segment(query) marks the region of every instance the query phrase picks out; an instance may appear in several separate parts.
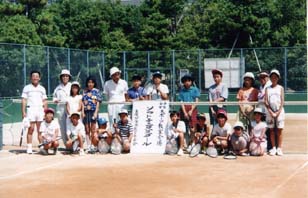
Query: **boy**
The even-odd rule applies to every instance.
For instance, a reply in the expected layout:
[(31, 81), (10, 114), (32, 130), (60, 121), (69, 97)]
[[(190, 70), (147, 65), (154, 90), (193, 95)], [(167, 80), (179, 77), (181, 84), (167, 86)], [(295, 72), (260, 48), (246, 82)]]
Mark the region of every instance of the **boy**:
[(223, 109), (219, 109), (217, 112), (217, 122), (218, 122), (213, 128), (211, 135), (211, 139), (209, 143), (209, 147), (214, 147), (221, 151), (221, 154), (224, 154), (224, 150), (228, 148), (228, 139), (232, 132), (232, 128), (230, 124), (228, 123), (227, 122), (227, 112)]
[[(113, 141), (116, 143), (121, 145), (121, 150), (126, 153), (127, 153), (130, 151), (130, 147), (131, 141), (133, 137), (133, 126), (131, 122), (128, 117), (128, 112), (126, 109), (122, 109), (119, 113), (120, 120), (116, 123), (113, 124), (113, 126), (115, 130), (114, 137)], [(112, 153), (114, 153), (113, 150)]]
[(107, 125), (108, 121), (104, 118), (99, 118), (97, 122), (98, 124), (98, 128), (95, 133), (92, 140), (92, 144), (97, 147), (99, 152), (103, 154), (105, 154), (109, 152), (111, 143), (112, 141), (112, 133), (108, 126)]
[(169, 98), (168, 93), (169, 95), (169, 91), (168, 86), (162, 83), (161, 84), (162, 78), (162, 74), (158, 71), (157, 71), (152, 74), (153, 85), (148, 87), (147, 88), (147, 93), (149, 100), (168, 100)]
[(73, 152), (76, 152), (78, 149), (80, 146), (79, 155), (83, 156), (85, 154), (84, 151), (83, 144), (84, 146), (85, 134), (85, 128), (83, 124), (80, 120), (80, 113), (78, 112), (73, 112), (70, 116), (70, 122), (67, 127), (67, 131), (66, 134), (68, 139), (66, 143), (66, 147), (73, 150)]
[(57, 139), (59, 132), (60, 128), (58, 123), (57, 122), (53, 120), (54, 116), (54, 110), (51, 108), (49, 108), (45, 110), (45, 118), (41, 125), (39, 132), (40, 132), (41, 136), (41, 142), (45, 143), (44, 144), (44, 148), (40, 150), (43, 155), (48, 155), (48, 149), (53, 148), (54, 152), (53, 154), (56, 155), (57, 149), (57, 148), (59, 145)]
[[(283, 106), (284, 104), (284, 88), (278, 84), (278, 82), (280, 78), (280, 74), (278, 70), (274, 69), (270, 72), (270, 77), (272, 84), (272, 85), (267, 88), (266, 87), (265, 96), (265, 104), (267, 111), (266, 120), (268, 127), (270, 130), (270, 140), (272, 145), (272, 149), (268, 152), (272, 156), (276, 154), (279, 156), (283, 156), (282, 147), (282, 142), (283, 138), (282, 131), (284, 127), (285, 114)], [(275, 131), (275, 127), (277, 127), (277, 148), (276, 150)]]
[[(44, 109), (47, 109), (47, 97), (45, 88), (39, 84), (40, 80), (40, 76), (41, 76), (39, 71), (33, 70), (35, 71), (31, 71), (30, 75), (31, 79), (31, 84), (26, 85), (23, 89), (22, 96), (22, 119), (27, 117), (29, 119), (30, 123), (30, 127), (28, 128), (27, 139), (27, 152), (28, 154), (32, 154), (32, 137), (35, 125), (36, 125), (38, 133), (38, 139), (41, 144), (41, 139), (39, 131), (40, 131), (40, 127), (42, 120), (43, 122), (44, 114)], [(26, 110), (27, 107), (27, 112)]]
[(235, 123), (233, 128), (234, 130), (233, 134), (231, 136), (231, 142), (233, 150), (233, 152), (237, 155), (243, 156), (247, 156), (248, 155), (247, 153), (248, 149), (247, 148), (249, 141), (249, 136), (245, 130), (244, 132), (244, 126), (242, 122), (239, 121)]
[(140, 86), (141, 84), (142, 77), (138, 75), (134, 75), (132, 78), (132, 87), (128, 89), (127, 94), (127, 101), (132, 102), (130, 101), (137, 100), (144, 100), (148, 97), (147, 96), (145, 88)]
[(194, 135), (193, 140), (193, 144), (197, 144), (200, 138), (201, 142), (201, 145), (203, 149), (206, 147), (209, 141), (209, 128), (206, 123), (206, 116), (203, 112), (202, 114), (198, 114), (197, 117), (198, 122), (195, 125), (193, 129)]
[[(175, 141), (179, 143), (179, 149), (177, 153), (179, 156), (183, 155), (184, 141), (184, 134), (186, 131), (186, 127), (184, 122), (179, 120), (179, 116), (178, 112), (174, 111), (173, 110), (170, 114), (171, 123), (169, 124), (167, 134), (167, 138), (169, 141), (170, 142)], [(169, 152), (168, 150), (168, 146), (167, 144), (166, 153), (169, 154), (174, 154)], [(169, 147), (171, 146), (170, 144)]]
[[(223, 102), (227, 100), (228, 98), (228, 87), (223, 83), (222, 82), (223, 73), (221, 70), (217, 69), (213, 69), (212, 72), (213, 78), (215, 82), (216, 83), (209, 87), (209, 101), (212, 102)], [(217, 111), (221, 108), (226, 108), (221, 105), (213, 105), (209, 107), (210, 124), (214, 125), (212, 126), (214, 127), (217, 122), (216, 118), (217, 116)]]

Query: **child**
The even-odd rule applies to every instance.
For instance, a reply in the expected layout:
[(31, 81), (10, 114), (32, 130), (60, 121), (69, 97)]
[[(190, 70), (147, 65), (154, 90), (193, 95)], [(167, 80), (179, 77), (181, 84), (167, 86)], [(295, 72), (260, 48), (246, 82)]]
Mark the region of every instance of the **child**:
[(98, 147), (98, 151), (101, 153), (105, 154), (109, 152), (111, 143), (112, 141), (112, 133), (108, 126), (107, 125), (108, 121), (104, 118), (100, 118), (97, 120), (98, 126), (98, 128), (95, 133), (93, 137), (92, 142), (93, 145)]
[[(171, 123), (169, 124), (167, 134), (167, 138), (170, 142), (175, 141), (177, 141), (179, 144), (179, 149), (176, 154), (180, 156), (183, 155), (184, 141), (184, 133), (186, 133), (186, 127), (184, 122), (179, 120), (179, 116), (178, 112), (174, 111), (173, 110), (170, 114)], [(172, 154), (174, 153), (171, 153), (167, 150), (166, 149), (166, 153), (169, 154), (169, 153)], [(168, 147), (168, 145), (167, 144), (167, 149), (170, 149)]]
[(127, 97), (128, 97), (126, 101), (130, 101), (129, 102), (136, 100), (143, 100), (147, 99), (147, 96), (145, 88), (140, 86), (141, 84), (142, 77), (138, 75), (134, 75), (132, 78), (133, 87), (132, 85), (132, 87), (128, 89), (127, 93)]
[(45, 118), (41, 125), (40, 129), (41, 137), (41, 142), (45, 143), (44, 144), (44, 148), (40, 150), (43, 155), (48, 155), (48, 149), (53, 148), (54, 152), (53, 154), (56, 155), (57, 151), (57, 147), (59, 146), (57, 139), (59, 132), (60, 128), (58, 123), (57, 122), (53, 120), (54, 116), (54, 110), (51, 108), (49, 108), (45, 110)]
[(70, 122), (67, 127), (67, 132), (66, 134), (68, 138), (68, 140), (66, 143), (66, 147), (73, 150), (73, 152), (75, 152), (79, 149), (77, 148), (80, 147), (79, 154), (81, 156), (85, 154), (83, 144), (84, 146), (85, 132), (85, 128), (81, 121), (80, 120), (80, 112), (73, 112), (70, 116)]
[[(256, 88), (252, 87), (254, 86), (255, 77), (254, 79), (254, 74), (250, 72), (246, 72), (243, 77), (244, 80), (243, 87), (242, 89), (241, 87), (237, 94), (237, 98), (239, 102), (254, 102), (258, 101), (258, 96), (259, 92)], [(246, 129), (249, 130), (251, 130), (247, 128), (250, 127), (249, 124), (252, 119), (253, 121), (253, 114), (254, 106), (248, 104), (244, 104), (239, 106), (238, 120), (239, 120), (244, 124)]]
[(92, 135), (95, 133), (96, 129), (96, 121), (98, 117), (98, 114), (100, 103), (102, 99), (98, 89), (96, 89), (96, 80), (93, 76), (89, 76), (86, 80), (86, 88), (84, 91), (82, 99), (83, 105), (83, 120), (85, 125), (86, 135), (86, 142), (88, 147), (87, 149), (89, 152), (92, 148), (91, 147), (91, 133)]
[(147, 93), (149, 100), (168, 100), (169, 98), (168, 93), (169, 95), (169, 91), (168, 86), (162, 83), (161, 84), (162, 78), (162, 74), (158, 71), (157, 71), (153, 73), (152, 76), (153, 85), (148, 87), (147, 88)]
[(224, 154), (224, 150), (228, 148), (228, 139), (232, 132), (232, 127), (227, 121), (227, 112), (223, 109), (219, 109), (217, 112), (217, 122), (218, 122), (213, 128), (211, 135), (210, 141), (208, 145), (210, 146), (208, 147), (214, 147), (221, 151), (221, 154)]
[[(70, 95), (67, 100), (66, 105), (66, 107), (67, 115), (71, 115), (73, 112), (77, 112), (81, 113), (82, 109), (82, 95), (78, 94), (80, 93), (80, 85), (77, 81), (73, 81), (71, 85)], [(70, 118), (68, 118), (67, 121), (67, 125), (71, 122)]]
[[(212, 75), (215, 82), (215, 84), (211, 85), (209, 88), (209, 101), (212, 102), (223, 102), (227, 100), (228, 98), (228, 88), (222, 81), (223, 74), (221, 70), (217, 69), (213, 69), (212, 71)], [(210, 124), (214, 126), (217, 124), (216, 115), (217, 115), (217, 111), (221, 108), (225, 109), (226, 108), (221, 105), (213, 105), (209, 107)]]
[[(36, 125), (38, 133), (38, 139), (41, 144), (41, 139), (39, 131), (40, 131), (40, 127), (42, 120), (43, 122), (44, 114), (44, 109), (47, 109), (47, 97), (45, 88), (39, 84), (40, 78), (41, 80), (40, 75), (41, 76), (39, 71), (31, 71), (30, 75), (31, 79), (31, 84), (26, 85), (23, 89), (22, 96), (22, 117), (23, 119), (27, 117), (28, 120), (29, 118), (30, 123), (30, 127), (28, 128), (27, 139), (27, 152), (28, 154), (32, 154), (32, 136), (35, 126)], [(27, 107), (27, 112), (26, 110)]]
[(193, 144), (197, 144), (200, 138), (201, 142), (201, 145), (203, 149), (206, 147), (209, 141), (209, 128), (206, 123), (206, 115), (204, 114), (198, 114), (197, 117), (198, 122), (195, 125), (193, 129), (194, 135)]
[(267, 145), (266, 133), (267, 127), (266, 123), (262, 121), (263, 112), (262, 108), (259, 107), (254, 110), (254, 115), (255, 121), (252, 122), (251, 141), (249, 147), (250, 154), (254, 156), (263, 156), (266, 151)]
[(115, 128), (114, 138), (113, 142), (114, 141), (121, 144), (121, 150), (126, 153), (127, 153), (130, 151), (130, 147), (131, 141), (133, 137), (133, 126), (131, 122), (128, 117), (128, 112), (126, 109), (122, 109), (119, 113), (120, 120), (118, 122), (113, 124), (114, 129)]
[(247, 153), (248, 150), (247, 147), (249, 143), (249, 136), (245, 130), (244, 132), (244, 126), (242, 122), (239, 121), (235, 123), (233, 128), (234, 130), (233, 134), (231, 136), (231, 143), (233, 151), (236, 155), (245, 156), (249, 155)]
[[(194, 81), (193, 77), (192, 76), (187, 74), (188, 75), (184, 75), (181, 79), (182, 84), (183, 82), (183, 88), (180, 90), (179, 95), (179, 101), (184, 102), (197, 102), (199, 101), (200, 93), (198, 89), (194, 86), (192, 86)], [(194, 135), (193, 131), (191, 130), (197, 122), (197, 112), (198, 114), (197, 106), (196, 104), (190, 105), (186, 105), (182, 104), (181, 106), (180, 113), (180, 117), (182, 121), (183, 119), (187, 128), (186, 129), (187, 132), (190, 132), (190, 141), (193, 141)], [(187, 143), (189, 138), (188, 135), (189, 133), (185, 133), (187, 134), (185, 139), (186, 139)]]
[[(272, 149), (268, 153), (272, 156), (276, 154), (279, 156), (283, 156), (282, 147), (282, 139), (283, 141), (282, 131), (284, 127), (285, 114), (283, 106), (284, 104), (284, 88), (278, 84), (278, 82), (280, 78), (280, 74), (278, 70), (274, 69), (270, 72), (270, 77), (272, 84), (272, 85), (267, 88), (265, 92), (265, 105), (267, 109), (266, 121), (269, 129), (270, 129), (270, 138), (272, 146)], [(275, 131), (274, 130), (276, 126), (277, 128), (277, 137), (278, 141), (277, 146), (277, 150), (276, 148), (275, 135)]]
[(66, 134), (67, 120), (68, 115), (66, 111), (66, 103), (69, 96), (70, 95), (71, 85), (70, 81), (72, 77), (69, 70), (65, 69), (63, 69), (60, 74), (59, 76), (60, 80), (61, 83), (55, 88), (53, 95), (53, 102), (57, 104), (56, 110), (57, 114), (58, 122), (60, 126), (60, 129), (63, 142), (65, 144), (67, 140)]

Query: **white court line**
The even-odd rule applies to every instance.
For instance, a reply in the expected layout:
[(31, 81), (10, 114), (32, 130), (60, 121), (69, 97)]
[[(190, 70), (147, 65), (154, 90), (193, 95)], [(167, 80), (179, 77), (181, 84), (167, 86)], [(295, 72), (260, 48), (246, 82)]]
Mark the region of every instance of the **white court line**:
[(295, 172), (294, 172), (286, 179), (275, 188), (272, 192), (273, 193), (277, 192), (277, 191), (285, 185), (297, 174), (308, 165), (308, 161), (306, 161), (303, 165), (296, 169)]
[(39, 171), (50, 168), (55, 167), (62, 164), (80, 159), (83, 159), (87, 156), (75, 156), (77, 157), (70, 160), (62, 160), (59, 162), (47, 165), (42, 167), (36, 168), (32, 169), (34, 170), (22, 171), (12, 175), (4, 176), (0, 176), (0, 180), (10, 179), (16, 177), (26, 174), (27, 174)]

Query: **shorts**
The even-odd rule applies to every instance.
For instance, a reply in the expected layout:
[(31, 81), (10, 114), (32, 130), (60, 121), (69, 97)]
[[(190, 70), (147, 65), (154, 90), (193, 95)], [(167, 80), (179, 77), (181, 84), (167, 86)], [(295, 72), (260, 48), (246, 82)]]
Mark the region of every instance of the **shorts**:
[(282, 129), (284, 128), (285, 113), (283, 108), (282, 110), (278, 117), (275, 119), (268, 113), (267, 112), (266, 118), (266, 122), (269, 129), (275, 128), (275, 124), (277, 128)]
[(44, 111), (43, 107), (33, 107), (27, 106), (27, 118), (28, 118), (30, 122), (42, 122), (44, 118)]
[(96, 111), (85, 111), (85, 116), (83, 120), (84, 124), (96, 123), (97, 118), (93, 118), (94, 112)]

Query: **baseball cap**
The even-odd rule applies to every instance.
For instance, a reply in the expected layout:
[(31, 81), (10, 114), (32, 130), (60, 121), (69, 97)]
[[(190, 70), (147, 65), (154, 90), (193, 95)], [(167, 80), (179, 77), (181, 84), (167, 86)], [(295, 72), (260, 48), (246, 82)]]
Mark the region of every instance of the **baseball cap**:
[(205, 113), (200, 113), (197, 115), (197, 119), (198, 119), (202, 118), (206, 120), (206, 116)]
[(97, 121), (98, 125), (103, 125), (107, 123), (108, 121), (104, 118), (99, 118)]
[(263, 112), (262, 108), (258, 107), (256, 109), (255, 107), (254, 113), (258, 113), (263, 114)]
[(246, 72), (243, 77), (243, 79), (247, 78), (251, 78), (251, 79), (255, 80), (254, 74), (251, 72)]
[(48, 108), (44, 110), (45, 114), (50, 113), (54, 114), (54, 112), (55, 114), (54, 109), (50, 108)]
[(128, 114), (128, 111), (125, 109), (121, 109), (118, 114), (120, 115), (121, 114)]
[(185, 74), (181, 79), (182, 84), (183, 83), (187, 80), (194, 81), (194, 78), (189, 74)]
[(237, 121), (234, 125), (233, 128), (242, 127), (240, 128), (244, 129), (244, 126), (242, 122), (241, 121)]
[(223, 77), (223, 73), (222, 70), (217, 69), (213, 69), (212, 71), (212, 75), (217, 74), (221, 75), (221, 77)]
[(65, 69), (63, 69), (60, 74), (59, 77), (60, 75), (60, 79), (62, 75), (69, 75), (70, 80), (72, 76), (71, 75), (69, 70)]
[(271, 69), (270, 76), (270, 78), (272, 74), (276, 74), (280, 79), (280, 73), (277, 69), (273, 69), (272, 71)]
[(119, 68), (115, 67), (112, 67), (110, 70), (110, 77), (114, 74), (118, 72), (121, 73), (121, 69), (120, 71)]
[(162, 78), (162, 73), (159, 72), (161, 71), (155, 71), (152, 75), (153, 78), (156, 77)]
[(80, 117), (80, 112), (72, 112), (70, 115), (71, 118), (73, 115), (78, 115), (76, 116)]
[(219, 115), (223, 115), (226, 119), (228, 119), (227, 116), (227, 112), (223, 109), (219, 109), (217, 112), (217, 118)]
[(79, 87), (80, 87), (80, 85), (78, 81), (73, 81), (71, 84), (71, 86), (75, 85)]

